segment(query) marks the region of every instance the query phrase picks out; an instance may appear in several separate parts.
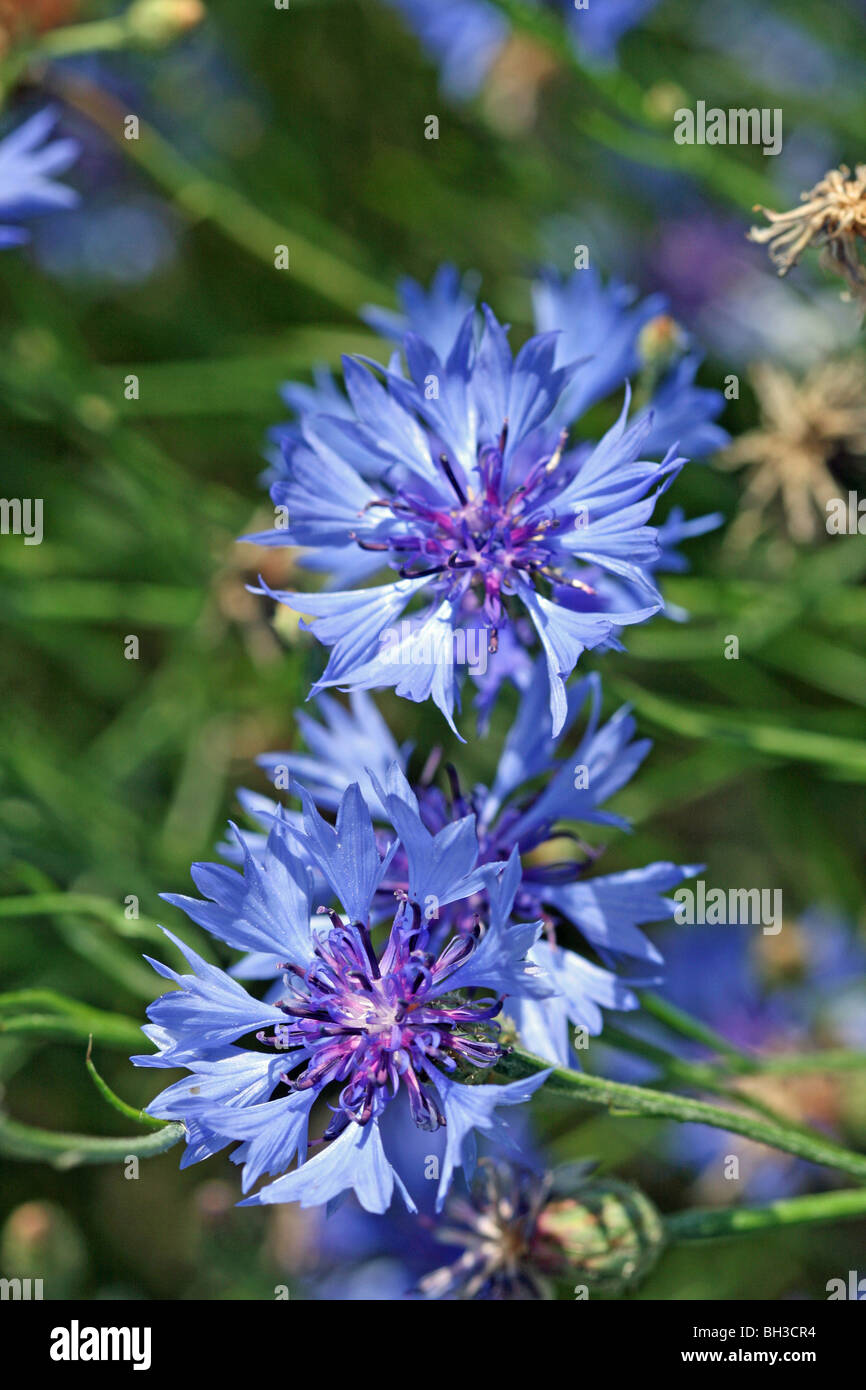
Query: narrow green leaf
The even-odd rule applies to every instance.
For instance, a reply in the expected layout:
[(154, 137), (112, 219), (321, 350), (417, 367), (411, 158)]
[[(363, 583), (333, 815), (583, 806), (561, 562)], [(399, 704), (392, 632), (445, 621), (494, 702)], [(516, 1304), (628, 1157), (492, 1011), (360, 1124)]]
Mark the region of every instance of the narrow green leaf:
[(689, 1040), (698, 1042), (724, 1057), (729, 1067), (733, 1066), (737, 1070), (743, 1072), (751, 1070), (754, 1063), (753, 1055), (739, 1048), (719, 1033), (674, 1004), (651, 992), (641, 993), (641, 1004), (645, 1011), (672, 1031)]
[(15, 919), (33, 916), (72, 915), (82, 915), (96, 917), (121, 935), (148, 939), (160, 944), (164, 941), (164, 936), (155, 920), (145, 917), (131, 919), (126, 917), (123, 909), (110, 900), (93, 895), (50, 891), (46, 892), (0, 898), (0, 920), (7, 918)]
[(142, 1046), (142, 1037), (139, 1027), (132, 1021), (120, 1015), (106, 1015), (100, 1018), (95, 1010), (93, 1016), (82, 1017), (51, 1014), (31, 1014), (0, 1018), (0, 1035), (34, 1035), (39, 1038), (72, 1041), (85, 1041), (92, 1035), (103, 1045), (131, 1051)]
[(125, 1015), (96, 1008), (48, 989), (26, 989), (0, 994), (0, 1033), (13, 1034), (39, 1033), (78, 1040), (93, 1037), (103, 1045), (135, 1050), (142, 1045), (142, 1035), (139, 1023)]
[(782, 634), (760, 651), (758, 659), (820, 690), (859, 705), (866, 705), (866, 657), (811, 633), (794, 632)]
[(824, 765), (842, 780), (866, 780), (866, 741), (808, 730), (766, 723), (762, 714), (745, 715), (725, 708), (682, 704), (643, 689), (630, 682), (617, 679), (613, 684), (617, 692), (633, 704), (640, 714), (652, 723), (681, 737), (722, 740), (785, 760), (802, 761)]

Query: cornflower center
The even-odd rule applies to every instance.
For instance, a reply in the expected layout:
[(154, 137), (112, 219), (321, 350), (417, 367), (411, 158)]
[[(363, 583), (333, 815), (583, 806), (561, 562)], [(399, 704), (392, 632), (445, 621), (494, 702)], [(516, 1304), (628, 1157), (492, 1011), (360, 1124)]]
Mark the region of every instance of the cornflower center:
[[(287, 964), (288, 993), (278, 1006), (292, 1021), (258, 1037), (276, 1048), (301, 1052), (281, 1078), (291, 1090), (321, 1089), (332, 1083), (342, 1084), (334, 1116), (323, 1134), (325, 1141), (337, 1137), (352, 1120), (362, 1125), (379, 1115), (403, 1083), (407, 1092), (413, 1119), (420, 1128), (431, 1131), (446, 1123), (429, 1082), (431, 1066), (453, 1073), (459, 1060), (470, 1067), (489, 1067), (501, 1056), (497, 1025), (490, 1022), (501, 1008), (501, 1000), (464, 1001), (443, 991), (442, 984), (473, 953), (480, 938), (480, 925), (470, 935), (452, 939), (437, 957), (428, 948), (430, 934), (417, 904), (402, 902), (381, 957), (377, 955), (368, 928), (360, 922), (344, 925), (335, 912), (328, 912), (333, 927), (317, 941), (314, 959), (307, 969)], [(305, 1060), (304, 1070), (292, 1078), (288, 1073)]]
[(440, 576), (441, 589), (458, 598), (474, 586), (479, 592), (487, 618), (496, 626), (502, 615), (502, 597), (512, 591), (515, 577), (539, 575), (553, 583), (572, 583), (555, 570), (556, 535), (566, 523), (545, 507), (561, 485), (555, 475), (566, 439), (564, 431), (553, 453), (543, 455), (519, 484), (509, 490), (503, 478), (503, 457), (508, 434), (505, 426), (497, 444), (481, 447), (478, 458), (479, 488), (463, 487), (447, 454), (439, 454), (439, 464), (457, 503), (447, 507), (440, 499), (422, 495), (408, 486), (398, 489), (392, 497), (378, 498), (367, 507), (388, 509), (401, 530), (387, 541), (357, 541), (362, 548), (392, 552), (400, 561), (400, 577)]

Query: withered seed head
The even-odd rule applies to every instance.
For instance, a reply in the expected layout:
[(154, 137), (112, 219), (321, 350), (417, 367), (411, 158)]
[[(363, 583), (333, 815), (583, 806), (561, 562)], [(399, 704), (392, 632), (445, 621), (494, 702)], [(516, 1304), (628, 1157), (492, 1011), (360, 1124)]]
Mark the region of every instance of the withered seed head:
[(759, 425), (738, 438), (718, 458), (722, 467), (752, 466), (733, 536), (741, 542), (756, 535), (771, 504), (781, 500), (786, 528), (794, 541), (812, 541), (818, 530), (818, 517), (839, 487), (827, 465), (841, 453), (866, 455), (866, 368), (858, 357), (816, 365), (799, 381), (777, 365), (762, 361), (749, 372), (761, 414)]
[(755, 210), (763, 213), (771, 225), (764, 227), (752, 227), (747, 235), (753, 242), (768, 245), (771, 259), (782, 277), (797, 263), (802, 252), (810, 245), (823, 249), (822, 263), (843, 277), (852, 296), (866, 312), (866, 265), (861, 258), (859, 243), (866, 240), (866, 164), (858, 164), (853, 175), (845, 164), (827, 173), (812, 189), (801, 194), (801, 206), (781, 214), (757, 205)]

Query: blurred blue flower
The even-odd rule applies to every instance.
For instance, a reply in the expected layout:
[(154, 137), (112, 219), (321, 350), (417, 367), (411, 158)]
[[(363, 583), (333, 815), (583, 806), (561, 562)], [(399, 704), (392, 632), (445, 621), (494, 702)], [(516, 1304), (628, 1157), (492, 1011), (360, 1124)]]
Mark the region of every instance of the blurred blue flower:
[(232, 61), (214, 28), (200, 28), (157, 52), (143, 49), (79, 54), (54, 60), (49, 65), (49, 83), (59, 91), (58, 110), (64, 129), (72, 133), (80, 149), (77, 172), (84, 199), (79, 217), (62, 229), (56, 216), (43, 218), (34, 236), (34, 256), (43, 271), (98, 293), (116, 286), (137, 286), (169, 270), (178, 256), (182, 221), (170, 203), (157, 195), (137, 166), (95, 122), (62, 97), (76, 94), (84, 110), (93, 102), (103, 110), (113, 108), (118, 125), (126, 113), (135, 113), (198, 166), (213, 168), (215, 161), (245, 158), (258, 139), (262, 128), (261, 95)]
[(429, 55), (439, 66), (443, 90), (456, 98), (468, 98), (478, 91), (509, 34), (509, 25), (505, 16), (486, 0), (388, 0), (415, 32)]
[[(410, 1216), (397, 1207), (383, 1224), (348, 1201), (326, 1219), (317, 1211), (302, 1236), (306, 1255), (299, 1270), (296, 1246), (286, 1249), (288, 1272), (299, 1275), (305, 1293), (317, 1300), (416, 1301), (420, 1299), (491, 1301), (551, 1301), (573, 1287), (576, 1280), (589, 1279), (592, 1290), (621, 1291), (648, 1271), (660, 1246), (660, 1222), (646, 1219), (649, 1210), (641, 1194), (616, 1181), (592, 1181), (595, 1160), (573, 1161), (554, 1167), (535, 1148), (530, 1131), (521, 1136), (521, 1158), (499, 1152), (484, 1153), (466, 1190), (452, 1189), (442, 1214)], [(431, 1157), (419, 1154), (415, 1166), (430, 1167)]]
[[(560, 404), (584, 367), (564, 360), (558, 332), (544, 332), (529, 340), (514, 358), (504, 329), (485, 305), (482, 325), (469, 309), (444, 360), (429, 342), (410, 330), (402, 341), (408, 377), (396, 355), (387, 368), (365, 359), (344, 358), (344, 377), (352, 411), (304, 415), (281, 439), (285, 466), (270, 491), (282, 517), (275, 529), (243, 538), (261, 545), (308, 547), (303, 563), (331, 574), (331, 587), (319, 593), (259, 590), (313, 619), (312, 632), (332, 650), (326, 670), (313, 689), (388, 687), (417, 702), (432, 698), (452, 727), (462, 665), (484, 674), (491, 656), (503, 680), (511, 673), (511, 661), (495, 662), (500, 636), (510, 625), (519, 645), (540, 646), (545, 657), (554, 735), (564, 726), (565, 682), (587, 647), (619, 648), (621, 627), (648, 619), (663, 607), (653, 574), (661, 553), (655, 530), (648, 523), (657, 500), (685, 463), (670, 440), (659, 463), (646, 458), (655, 420), (650, 410), (628, 425), (629, 390), (618, 420), (596, 445), (567, 446), (572, 411)], [(594, 382), (584, 399), (618, 379), (625, 351), (618, 334), (608, 333), (591, 368)], [(385, 566), (397, 571), (397, 580), (372, 587), (333, 589), (334, 584), (354, 586), (381, 573)], [(685, 374), (682, 384), (696, 408), (696, 425), (706, 419), (706, 405)], [(313, 404), (333, 385), (323, 380), (314, 390)], [(670, 399), (665, 409), (681, 421)]]
[[(431, 58), (439, 67), (443, 90), (457, 98), (470, 98), (479, 90), (511, 33), (511, 26), (502, 11), (486, 0), (388, 0), (414, 31)], [(658, 0), (587, 0), (580, 9), (572, 0), (541, 0), (544, 6), (562, 15), (576, 50), (582, 58), (608, 65), (614, 61), (618, 40), (656, 7)]]
[(49, 140), (56, 121), (56, 113), (50, 108), (45, 108), (26, 120), (0, 142), (0, 248), (16, 245), (29, 240), (29, 232), (22, 224), (30, 219), (61, 208), (69, 209), (78, 203), (78, 192), (56, 180), (55, 176), (64, 172), (75, 162), (79, 151), (78, 143), (70, 139)]
[[(510, 1153), (492, 1148), (480, 1133), (478, 1170), (471, 1182), (456, 1181), (440, 1214), (435, 1207), (436, 1182), (444, 1153), (444, 1131), (425, 1132), (412, 1125), (404, 1108), (390, 1106), (381, 1122), (386, 1147), (402, 1154), (401, 1168), (418, 1211), (410, 1214), (401, 1203), (393, 1205), (386, 1222), (363, 1210), (352, 1196), (330, 1213), (319, 1208), (304, 1214), (299, 1257), (297, 1231), (284, 1252), (277, 1247), (277, 1256), (288, 1274), (298, 1279), (306, 1296), (318, 1301), (413, 1301), (425, 1296), (425, 1276), (443, 1264), (471, 1263), (474, 1272), (478, 1262), (467, 1260), (462, 1215), (466, 1209), (480, 1216), (489, 1186), (486, 1174), (492, 1169), (514, 1177), (526, 1188), (532, 1182), (539, 1190), (549, 1186), (545, 1181), (546, 1162), (540, 1153), (524, 1107), (514, 1110), (509, 1127)], [(491, 1260), (514, 1253), (514, 1242), (492, 1240), (489, 1252)], [(517, 1229), (508, 1210), (501, 1209), (503, 1238)], [(514, 1181), (503, 1182), (503, 1196), (514, 1191)], [(457, 1285), (456, 1270), (451, 1270), (452, 1282)]]
[(55, 215), (44, 218), (34, 232), (33, 253), (41, 269), (62, 279), (73, 280), (85, 285), (135, 285), (148, 280), (171, 263), (176, 253), (176, 236), (170, 209), (159, 200), (131, 190), (121, 195), (121, 184), (117, 181), (109, 188), (101, 187), (88, 196), (80, 212), (63, 231), (62, 236)]
[(568, 384), (557, 405), (558, 417), (564, 422), (577, 418), (593, 405), (620, 388), (626, 379), (636, 376), (642, 367), (638, 339), (644, 326), (665, 311), (664, 297), (655, 294), (639, 302), (632, 288), (616, 280), (603, 282), (595, 268), (587, 267), (564, 278), (552, 272), (542, 275), (533, 285), (532, 294), (535, 326), (538, 333), (556, 333), (558, 354), (561, 361), (581, 361), (581, 369)]
[(803, 1044), (818, 1028), (840, 1046), (861, 1047), (866, 1043), (866, 1017), (849, 1008), (853, 998), (861, 1002), (866, 988), (866, 947), (849, 923), (830, 911), (812, 907), (795, 922), (785, 922), (781, 935), (756, 944), (754, 928), (701, 926), (669, 934), (670, 958), (664, 993), (675, 1003), (694, 1012), (736, 1044), (757, 1049), (779, 1042)]
[[(527, 1048), (543, 1058), (567, 1066), (580, 1058), (572, 1049), (570, 1025), (597, 1036), (603, 1029), (603, 1008), (630, 1010), (639, 1007), (634, 988), (658, 981), (663, 959), (639, 927), (671, 918), (675, 906), (667, 894), (696, 870), (665, 861), (610, 875), (595, 873), (600, 852), (583, 843), (572, 828), (575, 822), (628, 830), (628, 822), (604, 808), (604, 803), (627, 783), (650, 749), (648, 740), (634, 740), (635, 722), (625, 706), (605, 724), (600, 723), (601, 685), (594, 674), (569, 690), (565, 729), (569, 729), (588, 702), (589, 708), (581, 738), (571, 757), (562, 756), (553, 733), (539, 669), (523, 693), (519, 713), (505, 740), (494, 786), (463, 791), (451, 767), (449, 796), (424, 775), (411, 789), (395, 769), (407, 769), (409, 749), (398, 749), (369, 696), (356, 691), (350, 712), (330, 696), (318, 697), (322, 722), (299, 716), (309, 752), (276, 752), (258, 760), (282, 788), (301, 776), (321, 809), (335, 811), (348, 784), (357, 781), (375, 820), (401, 826), (410, 805), (413, 829), (407, 828), (378, 890), (382, 912), (393, 894), (418, 896), (408, 849), (413, 844), (420, 860), (431, 859), (437, 841), (471, 824), (480, 865), (504, 867), (503, 877), (480, 886), (471, 898), (449, 902), (439, 894), (440, 926), (461, 936), (474, 931), (477, 918), (500, 912), (508, 900), (514, 922), (542, 919), (547, 933), (529, 949), (529, 958), (549, 981), (552, 997), (513, 996), (505, 1007)], [(267, 830), (285, 820), (298, 827), (300, 816), (255, 793), (238, 793), (246, 811)], [(274, 958), (249, 956), (234, 972), (253, 978), (274, 978)], [(266, 838), (247, 836), (247, 843), (259, 852)], [(561, 842), (573, 841), (578, 854), (566, 856)], [(228, 845), (222, 852), (237, 857)]]
[[(509, 925), (517, 882), (502, 866), (479, 865), (474, 821), (466, 816), (431, 838), (401, 787), (402, 775), (395, 766), (388, 803), (398, 835), (381, 854), (358, 784), (346, 788), (332, 828), (303, 790), (303, 830), (276, 818), (264, 845), (252, 848), (238, 832), (244, 870), (213, 864), (195, 864), (192, 878), (207, 900), (166, 894), (202, 928), (234, 949), (270, 954), (286, 973), (277, 1002), (259, 1001), (233, 978), (166, 931), (194, 970), (186, 976), (152, 960), (157, 972), (178, 986), (151, 1005), (145, 1033), (159, 1051), (133, 1058), (137, 1066), (186, 1067), (192, 1075), (168, 1087), (149, 1106), (150, 1113), (185, 1123), (188, 1143), (184, 1163), (197, 1162), (238, 1139), (244, 1193), (266, 1174), (285, 1173), (244, 1204), (298, 1201), (303, 1207), (326, 1204), (352, 1189), (365, 1210), (382, 1214), (390, 1204), (396, 1185), (410, 1211), (416, 1207), (398, 1167), (405, 1147), (387, 1153), (379, 1121), (392, 1101), (407, 1106), (416, 1127), (431, 1132), (447, 1127), (436, 1201), (441, 1208), (457, 1168), (473, 1165), (476, 1129), (508, 1143), (508, 1127), (496, 1110), (526, 1102), (549, 1073), (502, 1085), (465, 1083), (464, 1077), (493, 1066), (503, 1053), (494, 1019), (507, 995), (543, 996), (551, 989), (528, 956), (542, 923)], [(374, 945), (372, 904), (401, 846), (408, 866), (409, 890), (396, 894), (398, 906), (384, 944)], [(442, 934), (436, 909), (484, 888), (491, 906), (486, 922), (461, 935)], [(312, 1158), (306, 1158), (309, 1120), (316, 1100), (333, 1095), (332, 1113)], [(313, 864), (343, 908), (312, 920)], [(261, 1050), (235, 1044), (254, 1033)]]
[(840, 90), (856, 77), (852, 65), (821, 42), (813, 31), (797, 23), (795, 17), (766, 7), (756, 7), (743, 0), (730, 0), (723, 12), (714, 4), (695, 6), (696, 38), (700, 46), (718, 51), (755, 85), (778, 92), (807, 90), (831, 94), (835, 83)]
[[(826, 911), (811, 908), (797, 923), (786, 922), (780, 937), (756, 942), (754, 929), (746, 926), (704, 926), (677, 930), (662, 938), (666, 955), (666, 977), (661, 993), (744, 1049), (772, 1057), (792, 1050), (809, 1051), (818, 1046), (866, 1047), (866, 948), (847, 922)], [(729, 1194), (732, 1184), (724, 1179), (725, 1158), (736, 1154), (741, 1164), (736, 1190), (747, 1200), (760, 1201), (812, 1187), (822, 1179), (812, 1164), (704, 1126), (677, 1126), (670, 1137), (668, 1153), (680, 1166), (697, 1173), (702, 1190), (708, 1195)], [(745, 1082), (746, 1089), (790, 1117), (833, 1133), (845, 1109), (838, 1089), (827, 1076), (773, 1077), (768, 1073), (759, 1083)], [(701, 1048), (689, 1049), (700, 1057)]]
[(559, 8), (565, 11), (574, 43), (580, 53), (607, 64), (614, 62), (618, 43), (625, 33), (636, 26), (656, 8), (660, 0), (586, 0), (585, 8), (578, 8), (573, 0), (555, 0)]
[(468, 1198), (452, 1197), (448, 1205), (448, 1224), (442, 1235), (457, 1250), (452, 1260), (422, 1277), (418, 1291), (428, 1299), (467, 1299), (487, 1301), (547, 1300), (550, 1295), (544, 1274), (556, 1265), (555, 1244), (540, 1227), (540, 1219), (551, 1194), (552, 1178), (506, 1162), (486, 1159), (480, 1165)]
[[(537, 332), (557, 332), (557, 362), (580, 361), (581, 367), (558, 401), (554, 415), (564, 425), (574, 421), (589, 408), (621, 387), (624, 380), (640, 376), (647, 364), (647, 337), (657, 325), (662, 340), (680, 332), (668, 317), (666, 297), (656, 293), (638, 302), (633, 289), (613, 279), (605, 284), (595, 270), (588, 267), (563, 279), (549, 272), (533, 285), (534, 320)], [(679, 352), (675, 336), (652, 384), (652, 399), (634, 419), (650, 423), (644, 446), (648, 452), (663, 452), (673, 445), (689, 459), (698, 459), (721, 449), (730, 441), (727, 432), (715, 422), (725, 406), (721, 391), (695, 385), (695, 376), (702, 357), (693, 351)]]

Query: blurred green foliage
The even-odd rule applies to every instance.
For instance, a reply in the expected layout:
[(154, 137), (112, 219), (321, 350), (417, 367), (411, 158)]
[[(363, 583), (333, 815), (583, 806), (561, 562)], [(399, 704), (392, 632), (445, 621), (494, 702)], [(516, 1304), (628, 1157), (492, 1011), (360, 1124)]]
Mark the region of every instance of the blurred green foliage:
[[(295, 741), (293, 715), (321, 664), (321, 651), (244, 590), (261, 564), (284, 564), (233, 543), (267, 508), (257, 481), (266, 429), (283, 415), (277, 385), (347, 351), (383, 349), (353, 314), (365, 298), (391, 304), (398, 274), (427, 278), (442, 259), (482, 272), (484, 295), (522, 336), (529, 330), (528, 274), (546, 257), (568, 270), (575, 229), (615, 222), (652, 242), (657, 207), (631, 161), (672, 155), (658, 133), (628, 135), (646, 93), (664, 83), (726, 102), (740, 75), (724, 54), (695, 44), (689, 4), (668, 4), (626, 44), (622, 72), (589, 84), (563, 62), (528, 129), (503, 128), (482, 105), (448, 106), (415, 43), (386, 7), (335, 0), (275, 11), (238, 0), (212, 0), (207, 29), (220, 61), (244, 76), (233, 106), (172, 78), (172, 55), (161, 52), (137, 60), (155, 116), (125, 153), (145, 188), (174, 205), (179, 241), (173, 261), (140, 286), (52, 279), (24, 252), (0, 256), (5, 495), (45, 498), (45, 541), (35, 548), (7, 535), (0, 542), (5, 620), (0, 771), (0, 958), (5, 991), (57, 991), (107, 1015), (59, 1013), (43, 993), (38, 1031), (18, 1031), (0, 1010), (0, 1077), (15, 1118), (52, 1129), (123, 1135), (131, 1123), (110, 1112), (85, 1071), (86, 1032), (95, 1031), (98, 1070), (135, 1107), (152, 1095), (153, 1077), (128, 1066), (129, 1032), (113, 1015), (141, 1018), (155, 983), (141, 956), (180, 915), (159, 905), (159, 891), (186, 889), (189, 861), (210, 856), (240, 783), (266, 789), (253, 757)], [(687, 626), (661, 620), (628, 636), (628, 654), (603, 659), (607, 704), (630, 699), (656, 750), (616, 808), (636, 818), (635, 835), (613, 837), (605, 863), (616, 870), (656, 857), (710, 863), (714, 882), (777, 884), (792, 916), (817, 900), (857, 916), (863, 900), (866, 664), (866, 550), (858, 536), (795, 552), (780, 536), (733, 560), (718, 534), (689, 545), (693, 573), (668, 581), (667, 595), (692, 613)], [(292, 1219), (284, 1213), (232, 1210), (237, 1177), (227, 1159), (178, 1173), (176, 1150), (147, 1163), (133, 1182), (115, 1165), (74, 1170), (3, 1163), (3, 1213), (30, 1199), (58, 1203), (84, 1239), (77, 1287), (92, 1296), (263, 1297), (283, 1275)], [(789, 1233), (668, 1256), (640, 1296), (652, 1298), (820, 1296), (827, 1278), (857, 1264), (856, 1230)], [(642, 1179), (664, 1207), (684, 1200), (684, 1185), (640, 1160), (657, 1124), (581, 1111), (555, 1097), (544, 1120), (559, 1157), (593, 1154)], [(702, 200), (710, 216), (747, 218), (766, 163), (746, 150), (707, 188), (698, 161), (670, 197)], [(786, 121), (820, 118), (840, 139), (862, 135), (863, 93), (845, 93), (827, 110), (806, 89), (785, 96)], [(740, 482), (708, 466), (688, 469), (674, 491), (687, 512), (736, 511)], [(864, 34), (839, 11), (801, 0), (785, 9), (828, 44), (866, 54)], [(396, 736), (457, 748), (435, 711), (383, 696), (382, 703)], [(488, 738), (457, 752), (465, 781), (489, 778), (509, 713), (506, 699)], [(747, 397), (725, 416), (732, 431), (753, 419)], [(273, 270), (274, 238), (291, 247), (291, 271)], [(701, 380), (719, 386), (727, 364), (708, 360)], [(740, 635), (740, 660), (720, 658), (727, 634)], [(440, 140), (424, 141), (425, 116), (440, 114)], [(610, 258), (604, 271), (629, 279), (633, 268)], [(140, 378), (140, 399), (124, 399), (128, 374)], [(124, 659), (127, 636), (139, 637), (139, 659)], [(100, 80), (77, 92), (85, 110)], [(130, 894), (139, 901), (139, 918), (124, 914)]]

